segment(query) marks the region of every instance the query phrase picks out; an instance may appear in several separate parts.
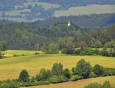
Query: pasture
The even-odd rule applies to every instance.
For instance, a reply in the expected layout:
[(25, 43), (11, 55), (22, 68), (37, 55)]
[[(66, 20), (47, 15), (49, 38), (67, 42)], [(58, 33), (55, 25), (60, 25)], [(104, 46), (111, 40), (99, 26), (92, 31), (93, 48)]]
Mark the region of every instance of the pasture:
[[(33, 76), (35, 77), (38, 72), (39, 72), (41, 68), (51, 69), (54, 63), (62, 63), (64, 68), (69, 68), (71, 71), (71, 68), (76, 66), (77, 62), (81, 59), (85, 59), (86, 61), (91, 63), (92, 67), (93, 66), (96, 64), (100, 64), (102, 66), (106, 67), (115, 68), (115, 58), (113, 57), (94, 56), (76, 56), (72, 55), (56, 54), (44, 54), (43, 52), (39, 51), (16, 50), (8, 50), (7, 52), (6, 50), (5, 56), (9, 57), (7, 58), (0, 59), (0, 72), (1, 70), (0, 80), (13, 79), (15, 79), (19, 77), (19, 73), (24, 69), (26, 69), (28, 72), (31, 78)], [(13, 54), (19, 54), (17, 55), (25, 54), (25, 56), (13, 57)], [(39, 52), (41, 54), (35, 55), (34, 55), (35, 52)]]
[(66, 16), (75, 15), (73, 16), (80, 15), (85, 15), (96, 14), (109, 13), (114, 13), (115, 11), (115, 5), (87, 5), (89, 6), (84, 6), (72, 7), (67, 10), (65, 10), (55, 11), (54, 16), (58, 17), (62, 16)]

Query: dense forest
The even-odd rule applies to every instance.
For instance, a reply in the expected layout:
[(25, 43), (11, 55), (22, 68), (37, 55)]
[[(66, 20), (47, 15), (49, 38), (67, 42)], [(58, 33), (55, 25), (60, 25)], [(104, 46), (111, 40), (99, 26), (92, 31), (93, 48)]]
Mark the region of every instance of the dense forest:
[(93, 29), (89, 28), (84, 28), (77, 25), (73, 24), (69, 27), (68, 28), (67, 23), (57, 23), (51, 26), (44, 27), (34, 26), (21, 22), (23, 23), (18, 23), (10, 22), (8, 23), (0, 23), (0, 40), (5, 41), (7, 45), (7, 48), (10, 49), (39, 49), (39, 47), (45, 43), (48, 43), (52, 41), (56, 41), (58, 38), (66, 36), (72, 36), (84, 34), (91, 31)]
[[(114, 33), (115, 29), (115, 25), (110, 26), (102, 29), (98, 27), (91, 27), (85, 28), (81, 26), (79, 26), (73, 23), (71, 23), (71, 26), (67, 26), (67, 23), (62, 23), (64, 22), (58, 23), (53, 24), (55, 25), (43, 27), (37, 26), (35, 26), (28, 24), (21, 22), (23, 23), (13, 23), (15, 22), (3, 23), (1, 21), (0, 26), (0, 41), (6, 42), (7, 48), (8, 49), (43, 49), (45, 46), (46, 48), (50, 46), (53, 47), (54, 44), (56, 48), (57, 49), (61, 49), (66, 47), (68, 43), (72, 42), (72, 44), (76, 47), (80, 47), (80, 44), (83, 42), (85, 42), (88, 47), (92, 47), (99, 48), (106, 46), (112, 47), (112, 49), (114, 45), (115, 39), (114, 41), (115, 37)], [(111, 45), (112, 43), (113, 45)]]
[(111, 25), (115, 23), (115, 13), (111, 13), (113, 14), (97, 14), (87, 15), (75, 16), (71, 16), (65, 17), (67, 16), (59, 17), (53, 17), (49, 19), (43, 20), (39, 20), (35, 22), (31, 23), (34, 25), (41, 26), (45, 26), (52, 25), (57, 22), (68, 22), (69, 21), (81, 26), (87, 27), (92, 26), (97, 26), (102, 27)]

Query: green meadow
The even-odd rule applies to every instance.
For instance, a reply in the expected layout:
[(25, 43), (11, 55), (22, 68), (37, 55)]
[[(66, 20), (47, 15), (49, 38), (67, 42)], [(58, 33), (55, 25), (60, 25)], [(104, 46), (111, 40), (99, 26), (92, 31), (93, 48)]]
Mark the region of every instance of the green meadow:
[(96, 14), (109, 13), (114, 13), (115, 11), (115, 5), (87, 5), (89, 6), (84, 6), (72, 7), (67, 10), (63, 10), (55, 11), (54, 16), (58, 17), (63, 16), (77, 15), (85, 15)]
[[(85, 59), (86, 61), (91, 63), (92, 67), (93, 66), (96, 64), (98, 64), (105, 67), (115, 68), (115, 58), (113, 57), (94, 56), (76, 56), (72, 55), (56, 54), (44, 54), (43, 52), (39, 51), (20, 50), (9, 50), (4, 52), (6, 57), (8, 58), (6, 58), (0, 59), (0, 72), (1, 70), (0, 80), (13, 79), (15, 79), (19, 77), (19, 73), (24, 69), (26, 69), (28, 72), (29, 73), (30, 77), (35, 76), (36, 76), (37, 72), (38, 74), (41, 68), (51, 69), (51, 67), (52, 67), (54, 63), (62, 63), (64, 68), (69, 68), (71, 71), (71, 68), (76, 66), (77, 62), (81, 59)], [(12, 56), (15, 54), (20, 55), (16, 57), (14, 57)], [(35, 52), (39, 52), (39, 54), (37, 55), (35, 55)], [(23, 53), (23, 57), (22, 55)]]

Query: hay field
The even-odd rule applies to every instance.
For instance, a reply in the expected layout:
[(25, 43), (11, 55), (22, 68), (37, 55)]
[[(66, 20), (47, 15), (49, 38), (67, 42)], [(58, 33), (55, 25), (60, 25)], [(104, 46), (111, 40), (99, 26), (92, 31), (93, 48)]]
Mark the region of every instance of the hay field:
[(66, 16), (75, 15), (73, 16), (78, 15), (85, 15), (96, 14), (109, 13), (114, 13), (115, 11), (115, 5), (87, 5), (89, 6), (84, 6), (72, 7), (67, 10), (65, 10), (55, 11), (54, 16), (58, 17), (62, 16)]
[[(71, 68), (76, 66), (76, 64), (80, 59), (84, 59), (89, 62), (90, 62), (93, 67), (95, 64), (99, 64), (105, 67), (115, 68), (115, 58), (113, 57), (94, 56), (75, 56), (71, 55), (55, 54), (43, 54), (42, 52), (38, 55), (33, 55), (34, 52), (37, 52), (35, 51), (26, 51), (28, 50), (23, 51), (19, 50), (19, 51), (14, 50), (10, 50), (4, 55), (9, 56), (8, 58), (0, 59), (0, 72), (1, 70), (0, 80), (10, 79), (14, 79), (18, 78), (20, 72), (24, 69), (26, 69), (28, 72), (30, 76), (30, 77), (35, 76), (39, 72), (41, 68), (51, 69), (51, 67), (52, 67), (54, 63), (62, 63), (64, 68), (69, 68), (71, 71)], [(13, 54), (17, 54), (15, 53), (21, 54), (25, 54), (23, 53), (27, 54), (28, 52), (28, 55), (26, 56), (13, 57)]]

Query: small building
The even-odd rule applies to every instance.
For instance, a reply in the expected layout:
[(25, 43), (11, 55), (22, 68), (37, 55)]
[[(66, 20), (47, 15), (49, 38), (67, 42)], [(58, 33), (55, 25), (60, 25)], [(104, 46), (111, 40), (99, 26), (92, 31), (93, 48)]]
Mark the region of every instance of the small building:
[(69, 20), (68, 25), (69, 27), (71, 24)]

